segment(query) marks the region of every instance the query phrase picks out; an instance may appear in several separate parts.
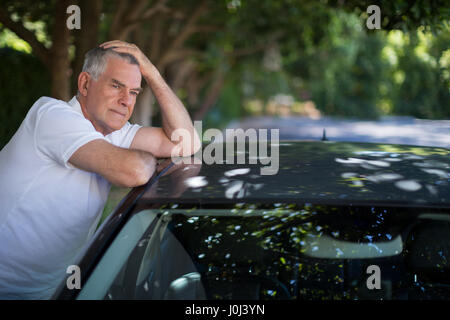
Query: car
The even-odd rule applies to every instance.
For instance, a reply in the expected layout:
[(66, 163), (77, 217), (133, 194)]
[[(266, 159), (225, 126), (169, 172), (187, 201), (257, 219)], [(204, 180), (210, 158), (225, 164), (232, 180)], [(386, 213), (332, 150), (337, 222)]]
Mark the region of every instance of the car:
[[(234, 300), (367, 300), (450, 299), (450, 150), (446, 148), (387, 144), (321, 141), (282, 141), (271, 143), (279, 147), (279, 171), (275, 174), (261, 175), (262, 164), (250, 161), (250, 141), (245, 146), (246, 163), (229, 160), (211, 164), (166, 160), (159, 165), (157, 171), (146, 185), (132, 189), (99, 228), (77, 263), (80, 271), (81, 285), (78, 289), (68, 285), (71, 275), (62, 280), (52, 299)], [(234, 152), (235, 161), (240, 152)]]

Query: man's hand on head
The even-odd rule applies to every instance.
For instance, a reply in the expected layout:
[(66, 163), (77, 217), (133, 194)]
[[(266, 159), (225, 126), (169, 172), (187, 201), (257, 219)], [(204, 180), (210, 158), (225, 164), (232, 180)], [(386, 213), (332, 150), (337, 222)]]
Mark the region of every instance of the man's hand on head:
[(111, 49), (117, 52), (123, 53), (127, 53), (133, 55), (139, 63), (140, 67), (141, 74), (145, 77), (152, 77), (155, 73), (157, 74), (158, 72), (156, 68), (143, 52), (134, 44), (133, 44), (118, 40), (112, 40), (114, 41), (109, 41), (101, 44), (98, 46), (104, 49)]

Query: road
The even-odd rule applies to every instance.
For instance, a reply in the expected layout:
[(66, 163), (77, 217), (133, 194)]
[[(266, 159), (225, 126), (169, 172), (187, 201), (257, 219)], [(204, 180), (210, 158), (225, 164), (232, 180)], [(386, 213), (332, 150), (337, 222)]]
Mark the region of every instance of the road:
[(227, 128), (233, 129), (240, 128), (246, 130), (250, 128), (260, 129), (264, 128), (271, 129), (279, 129), (280, 140), (320, 140), (323, 135), (323, 131), (325, 128), (327, 140), (335, 141), (371, 142), (394, 144), (401, 144), (421, 146), (429, 146), (450, 148), (450, 120), (428, 120), (416, 119), (412, 117), (385, 117), (377, 121), (371, 121), (340, 119), (329, 117), (323, 117), (319, 119), (313, 119), (305, 117), (295, 117), (277, 118), (266, 116), (262, 117), (254, 117), (231, 122)]

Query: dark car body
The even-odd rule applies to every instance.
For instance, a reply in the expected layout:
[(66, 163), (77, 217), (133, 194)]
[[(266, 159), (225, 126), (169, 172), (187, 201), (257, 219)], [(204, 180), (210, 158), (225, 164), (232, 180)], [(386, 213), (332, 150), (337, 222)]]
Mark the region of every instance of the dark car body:
[(82, 290), (68, 288), (65, 279), (54, 295), (56, 299), (314, 299), (450, 299), (450, 149), (396, 145), (331, 142), (284, 141), (279, 143), (279, 171), (273, 175), (260, 175), (261, 164), (249, 164), (247, 145), (245, 163), (191, 164), (164, 162), (146, 185), (133, 189), (100, 227), (78, 264), (81, 271)]

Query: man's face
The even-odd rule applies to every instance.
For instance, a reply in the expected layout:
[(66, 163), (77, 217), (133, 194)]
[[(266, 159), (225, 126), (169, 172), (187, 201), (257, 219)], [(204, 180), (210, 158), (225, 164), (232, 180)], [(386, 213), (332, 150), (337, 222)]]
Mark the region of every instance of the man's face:
[(97, 131), (105, 135), (122, 128), (129, 119), (133, 111), (137, 96), (140, 90), (141, 74), (138, 66), (130, 63), (123, 59), (116, 57), (108, 57), (106, 66), (104, 71), (97, 80), (91, 78), (88, 85), (88, 89), (86, 97), (86, 104), (83, 112), (86, 118), (91, 121)]

